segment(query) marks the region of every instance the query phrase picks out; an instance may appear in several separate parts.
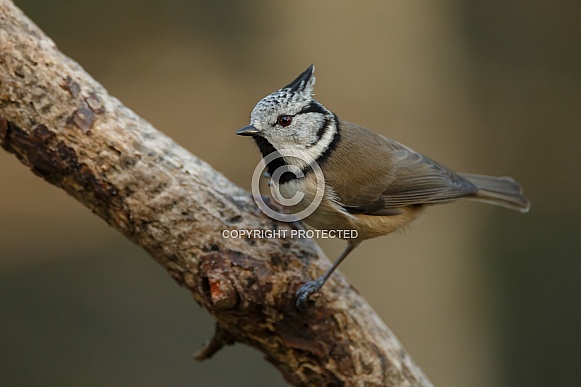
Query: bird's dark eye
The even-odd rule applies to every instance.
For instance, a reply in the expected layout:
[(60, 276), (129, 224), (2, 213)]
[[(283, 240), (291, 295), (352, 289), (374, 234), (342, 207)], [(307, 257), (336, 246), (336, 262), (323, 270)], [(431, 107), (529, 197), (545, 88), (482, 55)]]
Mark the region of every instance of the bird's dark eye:
[(286, 127), (290, 125), (292, 121), (292, 116), (288, 115), (280, 115), (277, 120), (279, 125), (283, 127)]

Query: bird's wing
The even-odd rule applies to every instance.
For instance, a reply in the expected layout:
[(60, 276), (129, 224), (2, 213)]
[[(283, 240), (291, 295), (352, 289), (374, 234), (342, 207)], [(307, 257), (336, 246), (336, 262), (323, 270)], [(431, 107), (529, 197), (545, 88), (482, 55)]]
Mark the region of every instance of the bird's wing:
[(343, 122), (341, 126), (341, 145), (337, 149), (340, 155), (336, 160), (347, 159), (347, 165), (354, 169), (354, 173), (342, 173), (338, 182), (330, 182), (344, 208), (351, 213), (361, 213), (373, 215), (390, 215), (398, 212), (400, 208), (412, 205), (443, 202), (474, 194), (478, 190), (474, 185), (451, 170), (399, 143), (354, 124)]
[(476, 193), (477, 189), (474, 185), (451, 170), (411, 149), (390, 139), (384, 138), (393, 148), (393, 163), (395, 171), (395, 179), (383, 192), (384, 208), (392, 208), (418, 204), (429, 204), (452, 200)]

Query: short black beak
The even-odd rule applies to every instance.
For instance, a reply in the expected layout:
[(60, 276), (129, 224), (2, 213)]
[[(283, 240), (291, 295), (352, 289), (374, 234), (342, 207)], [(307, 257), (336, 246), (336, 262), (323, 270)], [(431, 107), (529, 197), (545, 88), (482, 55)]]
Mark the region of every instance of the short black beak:
[(237, 135), (246, 136), (253, 136), (258, 134), (259, 132), (252, 124), (241, 129), (236, 132)]

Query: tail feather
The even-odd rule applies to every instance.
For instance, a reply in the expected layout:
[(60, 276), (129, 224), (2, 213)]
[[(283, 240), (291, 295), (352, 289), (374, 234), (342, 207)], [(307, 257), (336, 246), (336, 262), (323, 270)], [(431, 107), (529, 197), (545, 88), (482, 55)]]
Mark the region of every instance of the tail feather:
[(459, 175), (469, 181), (477, 187), (478, 191), (473, 198), (478, 201), (485, 202), (517, 210), (523, 213), (529, 212), (530, 206), (530, 202), (524, 197), (522, 189), (519, 183), (511, 177), (497, 177), (473, 174), (461, 174)]

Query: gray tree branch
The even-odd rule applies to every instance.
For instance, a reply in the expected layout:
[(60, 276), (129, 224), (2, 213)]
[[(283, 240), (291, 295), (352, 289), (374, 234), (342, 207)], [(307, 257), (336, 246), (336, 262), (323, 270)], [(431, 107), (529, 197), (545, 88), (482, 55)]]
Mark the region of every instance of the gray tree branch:
[(330, 264), (314, 242), (296, 239), (224, 239), (221, 234), (224, 229), (290, 230), (292, 225), (272, 221), (258, 210), (249, 194), (233, 184), (205, 163), (186, 151), (114, 98), (75, 62), (58, 51), (54, 43), (9, 0), (0, 0), (0, 145), (46, 181), (61, 188), (145, 250), (217, 320), (217, 334), (199, 354), (198, 359), (208, 358), (225, 344), (241, 342), (258, 349), (281, 371), (288, 382), (295, 385), (354, 385), (387, 386), (430, 385), (429, 381), (411, 359), (396, 338), (363, 298), (338, 274), (333, 276), (314, 306), (302, 314), (294, 308), (294, 292), (305, 282), (323, 272)]

